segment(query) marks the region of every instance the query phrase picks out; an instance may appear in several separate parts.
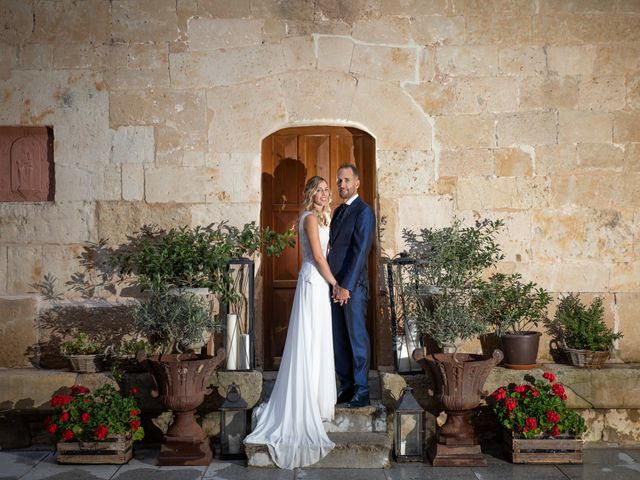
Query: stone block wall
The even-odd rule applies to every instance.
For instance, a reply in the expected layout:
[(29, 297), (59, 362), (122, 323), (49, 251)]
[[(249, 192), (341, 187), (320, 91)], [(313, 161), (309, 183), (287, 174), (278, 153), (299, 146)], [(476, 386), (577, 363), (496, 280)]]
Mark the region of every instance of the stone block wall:
[[(503, 217), (509, 227), (501, 239), (507, 256), (499, 269), (519, 273), (556, 293), (576, 291), (605, 297), (608, 323), (626, 334), (618, 344), (622, 361), (640, 361), (640, 103), (640, 3), (633, 0), (578, 2), (566, 0), (356, 0), (348, 2), (337, 0), (107, 0), (24, 2), (0, 0), (0, 125), (52, 126), (54, 131), (55, 202), (0, 204), (0, 294), (6, 302), (30, 293), (46, 272), (57, 276), (60, 288), (78, 269), (82, 243), (106, 238), (115, 243), (145, 222), (164, 226), (204, 224), (225, 219), (237, 224), (260, 219), (260, 140), (283, 127), (303, 125), (347, 125), (370, 132), (376, 140), (378, 216), (387, 219), (381, 246), (389, 256), (403, 250), (402, 229), (446, 225), (455, 214), (470, 221), (478, 216)], [(25, 363), (18, 350), (0, 361), (4, 367)], [(1, 336), (6, 338), (22, 321), (17, 319), (3, 322)], [(113, 292), (97, 290), (96, 295), (110, 297)], [(544, 345), (541, 358), (550, 358)]]

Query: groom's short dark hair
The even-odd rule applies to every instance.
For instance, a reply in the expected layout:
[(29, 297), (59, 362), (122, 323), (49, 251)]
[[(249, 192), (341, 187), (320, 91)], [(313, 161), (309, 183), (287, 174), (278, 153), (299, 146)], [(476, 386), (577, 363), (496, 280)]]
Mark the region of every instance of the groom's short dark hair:
[(338, 168), (338, 172), (339, 171), (343, 169), (351, 169), (352, 172), (354, 176), (355, 177), (359, 179), (360, 175), (360, 173), (356, 166), (353, 164), (348, 163), (344, 163)]

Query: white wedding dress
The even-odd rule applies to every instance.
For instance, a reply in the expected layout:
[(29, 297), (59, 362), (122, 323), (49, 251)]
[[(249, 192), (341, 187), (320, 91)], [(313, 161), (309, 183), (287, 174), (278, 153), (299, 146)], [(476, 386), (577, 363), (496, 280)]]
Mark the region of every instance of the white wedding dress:
[[(267, 444), (272, 460), (281, 468), (291, 469), (316, 463), (330, 452), (335, 445), (327, 436), (322, 421), (333, 419), (337, 393), (334, 366), (330, 296), (329, 285), (316, 268), (308, 239), (303, 227), (304, 218), (312, 212), (303, 212), (299, 224), (299, 235), (303, 261), (299, 274), (281, 363), (273, 390), (268, 402), (260, 406), (258, 412), (258, 423), (255, 429), (244, 441), (248, 444)], [(329, 228), (319, 226), (319, 235), (322, 248), (326, 255), (329, 238)]]

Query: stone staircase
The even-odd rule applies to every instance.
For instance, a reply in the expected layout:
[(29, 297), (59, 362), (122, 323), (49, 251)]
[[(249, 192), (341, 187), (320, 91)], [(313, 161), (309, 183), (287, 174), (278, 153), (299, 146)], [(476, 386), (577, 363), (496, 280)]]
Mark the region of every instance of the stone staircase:
[[(369, 380), (371, 389), (371, 405), (367, 407), (352, 409), (340, 406), (336, 407), (334, 420), (324, 424), (329, 437), (336, 445), (332, 451), (319, 462), (309, 468), (386, 468), (390, 466), (390, 458), (392, 446), (392, 438), (387, 419), (387, 412), (381, 401), (379, 372), (371, 371)], [(247, 446), (246, 451), (249, 466), (256, 467), (276, 467), (271, 459), (266, 446)], [(263, 376), (263, 399), (267, 399), (273, 387), (275, 380), (275, 372), (265, 372)]]

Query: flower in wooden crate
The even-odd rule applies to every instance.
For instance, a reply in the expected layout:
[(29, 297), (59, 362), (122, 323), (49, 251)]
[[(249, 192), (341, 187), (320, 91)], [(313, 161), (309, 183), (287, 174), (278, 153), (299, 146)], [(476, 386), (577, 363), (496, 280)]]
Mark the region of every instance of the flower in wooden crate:
[(125, 397), (110, 384), (104, 384), (92, 393), (89, 389), (80, 385), (74, 385), (69, 390), (69, 394), (56, 394), (52, 396), (50, 404), (55, 410), (54, 415), (46, 418), (45, 423), (48, 431), (56, 437), (57, 441), (102, 441), (117, 435), (131, 436), (134, 441), (142, 439), (144, 435), (144, 430), (141, 426), (140, 417), (140, 411), (131, 390)]
[(542, 380), (529, 375), (524, 376), (528, 383), (500, 387), (492, 393), (490, 401), (493, 410), (501, 425), (518, 437), (527, 438), (567, 436), (578, 437), (587, 430), (584, 419), (576, 412), (566, 406), (567, 396), (563, 385), (557, 382), (556, 376), (549, 372), (545, 372)]

